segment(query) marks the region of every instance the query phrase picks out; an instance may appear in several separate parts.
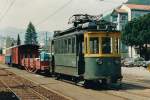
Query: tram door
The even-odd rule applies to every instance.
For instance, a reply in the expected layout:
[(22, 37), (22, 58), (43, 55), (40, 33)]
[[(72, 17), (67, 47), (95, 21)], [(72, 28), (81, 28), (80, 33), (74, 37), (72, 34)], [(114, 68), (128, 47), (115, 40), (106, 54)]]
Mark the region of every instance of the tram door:
[(78, 62), (77, 60), (78, 64), (78, 75), (80, 75), (84, 74), (85, 70), (85, 65), (84, 52), (83, 53), (84, 49), (84, 40), (83, 35), (79, 35), (77, 39), (77, 56), (78, 60), (77, 58)]

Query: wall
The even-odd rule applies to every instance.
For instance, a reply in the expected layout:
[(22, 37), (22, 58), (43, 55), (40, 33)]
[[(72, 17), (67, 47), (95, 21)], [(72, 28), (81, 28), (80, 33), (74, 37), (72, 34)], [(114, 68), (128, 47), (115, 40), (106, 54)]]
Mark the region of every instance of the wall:
[(0, 63), (5, 63), (5, 56), (4, 55), (0, 55)]

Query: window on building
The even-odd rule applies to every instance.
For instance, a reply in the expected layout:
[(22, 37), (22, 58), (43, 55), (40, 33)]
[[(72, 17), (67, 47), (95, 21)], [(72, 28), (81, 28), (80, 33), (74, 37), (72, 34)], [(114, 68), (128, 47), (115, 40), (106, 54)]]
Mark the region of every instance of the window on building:
[(122, 15), (121, 18), (122, 21), (128, 20), (127, 19), (126, 15)]
[(117, 16), (112, 16), (112, 20), (113, 22), (117, 22)]

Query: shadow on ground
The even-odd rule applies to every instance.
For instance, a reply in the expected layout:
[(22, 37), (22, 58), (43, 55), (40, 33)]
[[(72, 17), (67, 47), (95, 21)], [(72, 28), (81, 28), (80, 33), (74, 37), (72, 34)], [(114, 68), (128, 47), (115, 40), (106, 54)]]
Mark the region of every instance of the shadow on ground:
[(19, 100), (12, 92), (8, 92), (2, 91), (0, 93), (0, 100)]
[(136, 84), (130, 83), (123, 83), (120, 85), (113, 84), (111, 85), (106, 85), (96, 84), (92, 84), (92, 85), (88, 87), (88, 89), (99, 90), (97, 91), (108, 90), (139, 90), (150, 89), (150, 87), (148, 87)]

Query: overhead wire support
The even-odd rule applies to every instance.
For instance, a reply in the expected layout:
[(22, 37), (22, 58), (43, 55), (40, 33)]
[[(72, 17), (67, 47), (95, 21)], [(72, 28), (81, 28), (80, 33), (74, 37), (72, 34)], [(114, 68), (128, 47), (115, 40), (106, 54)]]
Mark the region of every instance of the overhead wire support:
[(4, 13), (0, 18), (0, 23), (9, 11), (15, 2), (17, 0), (13, 0), (10, 4), (9, 6)]
[(38, 22), (36, 26), (37, 26), (43, 23), (49, 19), (62, 10), (68, 6), (73, 0), (69, 0), (68, 2), (63, 5), (59, 8), (57, 9), (52, 13), (45, 18), (41, 21), (39, 23)]

